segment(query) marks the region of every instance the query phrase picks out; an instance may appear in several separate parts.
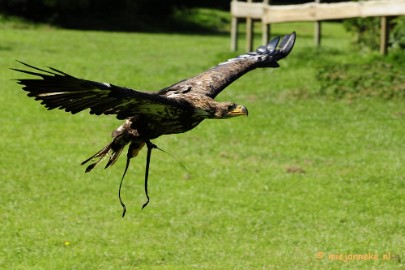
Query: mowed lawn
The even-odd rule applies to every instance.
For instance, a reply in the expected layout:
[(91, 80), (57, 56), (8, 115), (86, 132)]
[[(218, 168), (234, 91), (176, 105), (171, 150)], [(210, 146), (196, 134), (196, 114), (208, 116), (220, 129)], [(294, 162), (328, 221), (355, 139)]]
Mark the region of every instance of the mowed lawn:
[(313, 48), (312, 23), (273, 25), (273, 34), (282, 34), (297, 30), (296, 47), (287, 59), (282, 60), (280, 69), (257, 70), (246, 75), (226, 89), (218, 98), (244, 104), (249, 110), (249, 116), (226, 120), (207, 120), (189, 133), (161, 137), (153, 142), (182, 162), (192, 174), (185, 171), (171, 156), (159, 151), (153, 151), (149, 183), (151, 203), (141, 211), (145, 198), (143, 187), (145, 151), (133, 160), (124, 183), (122, 195), (128, 209), (126, 217), (121, 219), (121, 207), (118, 200), (118, 187), (125, 163), (125, 154), (112, 168), (104, 170), (102, 166), (87, 174), (79, 164), (110, 141), (110, 132), (122, 123), (111, 116), (94, 116), (84, 112), (74, 115), (59, 111), (48, 111), (24, 93), (13, 79), (30, 77), (8, 69), (23, 67), (15, 59), (41, 67), (52, 66), (75, 76), (139, 89), (156, 90), (198, 73), (236, 55), (229, 52), (229, 36), (94, 32), (60, 30), (43, 27), (36, 29), (0, 29), (0, 119), (1, 137), (0, 172), (1, 182), (0, 217), (0, 269), (405, 269), (405, 100), (359, 99), (353, 100), (318, 97), (319, 83), (316, 79), (316, 69), (327, 63), (356, 63), (366, 57), (349, 46), (352, 37), (338, 24), (324, 24), (323, 48), (318, 52)]

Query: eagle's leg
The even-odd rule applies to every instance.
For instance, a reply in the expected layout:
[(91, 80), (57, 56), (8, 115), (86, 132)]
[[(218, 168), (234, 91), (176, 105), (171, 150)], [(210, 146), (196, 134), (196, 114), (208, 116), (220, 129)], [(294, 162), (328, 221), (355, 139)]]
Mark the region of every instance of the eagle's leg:
[(144, 204), (143, 203), (142, 209), (146, 207), (148, 204), (150, 200), (148, 193), (148, 177), (150, 161), (151, 157), (152, 149), (157, 148), (158, 148), (157, 146), (148, 140), (147, 139), (146, 144), (148, 149), (147, 152), (146, 162), (145, 177), (144, 187), (145, 189), (145, 193), (147, 200)]

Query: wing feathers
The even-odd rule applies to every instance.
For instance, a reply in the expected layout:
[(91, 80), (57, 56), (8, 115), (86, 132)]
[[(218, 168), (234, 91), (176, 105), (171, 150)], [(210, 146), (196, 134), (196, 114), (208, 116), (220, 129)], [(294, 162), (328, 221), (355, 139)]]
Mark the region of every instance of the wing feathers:
[(192, 102), (179, 97), (189, 92), (194, 95), (203, 95), (214, 98), (227, 86), (247, 72), (256, 68), (269, 67), (278, 67), (278, 61), (286, 57), (293, 48), (296, 36), (294, 31), (292, 34), (284, 36), (280, 41), (280, 37), (274, 38), (265, 46), (261, 46), (254, 52), (247, 53), (216, 66), (192, 78), (184, 80), (160, 91), (147, 93), (109, 84), (77, 78), (51, 67), (47, 70), (35, 67), (25, 63), (19, 62), (32, 70), (14, 69), (12, 70), (39, 77), (35, 79), (19, 79), (18, 83), (22, 85), (24, 90), (28, 92), (28, 96), (33, 97), (49, 109), (61, 109), (74, 114), (89, 108), (91, 114), (116, 114), (118, 120), (136, 116), (152, 116), (158, 119), (170, 119), (170, 114), (183, 112), (187, 114), (193, 111)]
[(61, 109), (73, 114), (90, 108), (90, 114), (116, 114), (118, 119), (123, 119), (139, 115), (152, 115), (158, 118), (163, 118), (160, 112), (170, 109), (181, 109), (180, 104), (174, 100), (160, 95), (153, 92), (150, 93), (137, 91), (127, 88), (117, 86), (110, 84), (81, 79), (72, 76), (68, 74), (53, 68), (46, 70), (32, 66), (22, 62), (20, 63), (34, 70), (11, 69), (20, 72), (39, 77), (38, 79), (18, 79), (18, 83), (23, 85), (23, 90), (28, 92), (28, 96), (33, 97), (41, 102), (47, 109)]
[(246, 73), (256, 68), (267, 67), (279, 67), (278, 61), (287, 56), (293, 48), (296, 37), (295, 31), (289, 35), (284, 36), (280, 43), (280, 36), (273, 39), (265, 46), (261, 46), (254, 52), (247, 53), (222, 63), (192, 78), (179, 82), (175, 87), (187, 88), (187, 86), (192, 87), (193, 91), (215, 98), (221, 91), (234, 81)]

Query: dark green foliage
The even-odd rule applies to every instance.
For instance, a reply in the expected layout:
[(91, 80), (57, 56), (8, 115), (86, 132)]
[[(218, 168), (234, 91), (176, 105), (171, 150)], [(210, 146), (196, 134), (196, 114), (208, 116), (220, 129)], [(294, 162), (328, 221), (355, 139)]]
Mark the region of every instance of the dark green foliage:
[(179, 1), (171, 0), (138, 0), (134, 1), (128, 0), (117, 0), (115, 1), (101, 0), (24, 0), (20, 1), (14, 0), (3, 0), (0, 4), (0, 10), (5, 14), (21, 16), (34, 21), (52, 23), (64, 27), (72, 28), (89, 29), (122, 30), (140, 30), (146, 28), (152, 22), (152, 18), (160, 18), (155, 24), (159, 23), (164, 26), (165, 20), (171, 16), (173, 9)]
[(378, 50), (380, 41), (379, 37), (380, 25), (380, 18), (374, 17), (368, 18), (358, 18), (348, 19), (344, 21), (344, 25), (347, 30), (353, 33), (354, 37), (353, 43), (359, 47), (363, 49), (365, 48), (373, 50)]
[[(380, 45), (380, 41), (381, 17), (370, 17), (368, 18), (358, 18), (348, 19), (344, 21), (344, 25), (347, 30), (353, 33), (354, 37), (353, 43), (361, 49), (366, 50), (378, 50)], [(389, 38), (389, 46), (392, 48), (405, 48), (405, 19), (402, 15), (401, 17), (397, 17), (389, 19), (389, 29), (390, 33)]]
[(203, 8), (180, 8), (173, 11), (171, 21), (175, 23), (176, 28), (186, 32), (197, 32), (224, 33), (229, 34), (230, 17), (229, 12), (225, 11), (216, 10)]
[(405, 16), (400, 16), (402, 17), (398, 17), (393, 20), (393, 23), (395, 23), (395, 28), (391, 31), (389, 39), (391, 46), (396, 49), (405, 49)]
[(324, 66), (318, 70), (317, 78), (320, 82), (320, 94), (330, 96), (337, 98), (348, 98), (348, 99), (364, 97), (376, 97), (385, 99), (400, 98), (404, 98), (405, 94), (404, 55), (396, 54), (389, 59), (380, 57), (366, 63), (337, 64)]

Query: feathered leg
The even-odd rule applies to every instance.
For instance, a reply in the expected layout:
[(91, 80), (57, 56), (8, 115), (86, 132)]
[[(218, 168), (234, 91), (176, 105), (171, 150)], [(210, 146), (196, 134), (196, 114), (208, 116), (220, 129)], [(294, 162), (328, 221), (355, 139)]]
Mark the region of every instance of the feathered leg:
[(125, 146), (130, 142), (129, 138), (125, 138), (124, 134), (116, 138), (110, 143), (101, 150), (92, 156), (81, 163), (81, 165), (83, 165), (92, 160), (94, 160), (94, 163), (90, 164), (86, 169), (86, 173), (89, 172), (97, 166), (106, 156), (110, 155), (109, 159), (105, 167), (106, 168), (114, 164), (120, 155)]
[(114, 141), (110, 143), (98, 152), (92, 156), (81, 163), (82, 166), (91, 160), (99, 158), (98, 159), (98, 160), (88, 166), (87, 167), (85, 171), (86, 173), (89, 172), (97, 166), (104, 158), (110, 151), (114, 142)]
[(86, 172), (89, 172), (97, 166), (105, 157), (109, 155), (109, 159), (105, 167), (106, 168), (113, 165), (116, 162), (126, 145), (133, 141), (135, 142), (139, 140), (138, 134), (136, 130), (132, 129), (131, 126), (132, 122), (128, 119), (126, 122), (115, 130), (112, 132), (113, 141), (106, 146), (98, 152), (80, 164), (83, 165), (90, 161), (94, 160), (94, 163), (90, 164), (86, 169)]

